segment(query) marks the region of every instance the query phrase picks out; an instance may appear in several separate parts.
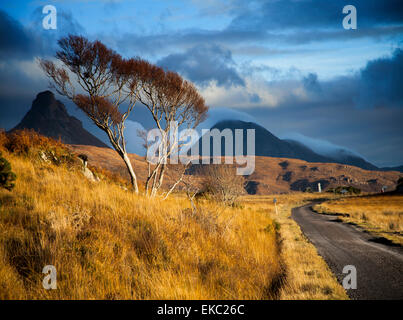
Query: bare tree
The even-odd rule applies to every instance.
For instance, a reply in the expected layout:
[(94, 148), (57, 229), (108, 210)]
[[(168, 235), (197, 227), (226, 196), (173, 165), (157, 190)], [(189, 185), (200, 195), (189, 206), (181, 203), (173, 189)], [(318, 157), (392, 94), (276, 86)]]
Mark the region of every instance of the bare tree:
[[(151, 113), (156, 124), (161, 133), (162, 141), (162, 145), (157, 157), (154, 161), (153, 167), (150, 171), (145, 184), (146, 194), (150, 194), (150, 196), (155, 196), (162, 184), (165, 172), (167, 168), (167, 160), (174, 152), (179, 154), (185, 142), (178, 142), (178, 137), (169, 138), (169, 134), (177, 134), (176, 129), (179, 128), (195, 128), (205, 117), (208, 110), (204, 100), (192, 83), (185, 80), (175, 72), (165, 71), (161, 68), (150, 64), (145, 64), (139, 77), (142, 83), (142, 89), (138, 100), (145, 105)], [(172, 124), (175, 124), (176, 128), (172, 128)]]
[[(133, 108), (138, 98), (140, 87), (137, 71), (145, 61), (138, 59), (125, 59), (98, 41), (92, 42), (83, 37), (70, 35), (59, 40), (58, 44), (61, 49), (56, 53), (57, 63), (47, 60), (40, 60), (40, 66), (52, 81), (51, 86), (56, 89), (58, 93), (69, 98), (102, 130), (106, 133), (113, 147), (125, 163), (135, 192), (138, 193), (137, 178), (126, 149), (126, 142), (124, 136), (125, 122)], [(76, 93), (77, 89), (83, 93)]]
[(202, 166), (199, 171), (202, 177), (202, 182), (204, 189), (201, 191), (211, 194), (214, 199), (228, 205), (233, 205), (239, 196), (245, 193), (245, 178), (240, 175), (236, 175), (236, 169), (234, 166), (222, 164), (212, 164), (210, 165)]
[[(139, 58), (125, 59), (98, 41), (92, 42), (83, 37), (70, 35), (58, 41), (60, 49), (56, 54), (59, 63), (47, 60), (40, 60), (40, 66), (52, 81), (51, 84), (59, 93), (69, 98), (102, 130), (106, 133), (113, 147), (125, 163), (135, 192), (139, 193), (136, 175), (126, 149), (126, 143), (124, 135), (125, 122), (138, 101), (144, 104), (151, 113), (158, 128), (166, 141), (171, 128), (171, 123), (176, 122), (179, 127), (194, 128), (204, 117), (208, 109), (204, 101), (193, 84), (185, 80), (175, 72), (165, 71), (161, 68)], [(181, 145), (169, 142), (164, 147), (165, 152), (159, 154), (158, 159), (153, 168), (149, 167), (149, 173), (146, 182), (146, 195), (152, 185), (150, 193), (153, 197), (162, 184), (166, 166), (167, 159), (174, 150), (180, 150)], [(81, 92), (76, 94), (77, 89)]]
[(163, 193), (164, 201), (173, 192), (175, 188), (180, 187), (180, 191), (184, 192), (189, 200), (192, 208), (192, 212), (196, 213), (197, 210), (194, 201), (194, 199), (198, 192), (202, 189), (202, 185), (201, 181), (198, 177), (187, 172), (190, 166), (190, 162), (184, 164), (181, 163), (172, 165), (168, 165), (169, 170), (167, 171), (169, 177), (172, 182), (167, 191)]

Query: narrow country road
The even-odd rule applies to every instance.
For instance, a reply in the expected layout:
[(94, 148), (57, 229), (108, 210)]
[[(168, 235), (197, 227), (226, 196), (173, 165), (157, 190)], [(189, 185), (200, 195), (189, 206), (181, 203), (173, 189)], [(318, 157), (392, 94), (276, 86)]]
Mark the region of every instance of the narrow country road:
[(351, 225), (339, 222), (338, 217), (319, 214), (312, 211), (311, 208), (312, 204), (292, 209), (292, 218), (298, 223), (306, 237), (314, 244), (317, 249), (319, 254), (323, 257), (337, 278), (340, 283), (347, 274), (342, 273), (344, 266), (349, 265), (355, 266), (357, 271), (357, 289), (352, 289), (346, 290), (351, 299), (403, 299), (403, 248), (399, 247), (393, 247), (374, 242), (372, 236)]

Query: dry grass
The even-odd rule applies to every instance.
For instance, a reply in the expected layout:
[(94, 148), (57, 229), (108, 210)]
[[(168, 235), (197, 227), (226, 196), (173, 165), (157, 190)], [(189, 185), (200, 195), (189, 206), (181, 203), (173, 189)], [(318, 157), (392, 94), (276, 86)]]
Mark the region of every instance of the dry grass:
[(319, 256), (316, 249), (305, 237), (302, 233), (297, 223), (291, 219), (291, 208), (302, 205), (313, 199), (324, 197), (320, 194), (311, 194), (295, 193), (293, 194), (275, 196), (277, 200), (278, 214), (276, 214), (273, 202), (273, 196), (249, 197), (244, 197), (244, 203), (246, 208), (251, 207), (262, 212), (268, 213), (270, 217), (276, 221), (280, 238), (281, 256), (286, 272), (286, 281), (280, 292), (280, 299), (294, 300), (309, 299), (349, 299), (345, 291), (334, 276), (324, 260)]
[[(277, 196), (279, 213), (275, 214), (271, 196), (245, 196), (238, 207), (224, 207), (214, 202), (199, 199), (197, 212), (193, 213), (186, 198), (178, 195), (165, 201), (138, 196), (122, 187), (123, 182), (104, 170), (96, 170), (102, 181), (95, 183), (84, 178), (79, 161), (61, 143), (37, 137), (34, 133), (24, 132), (11, 140), (0, 132), (0, 148), (17, 175), (16, 188), (11, 192), (0, 190), (0, 299), (345, 299), (347, 296), (313, 246), (303, 236), (298, 226), (290, 217), (291, 208), (322, 195), (296, 193)], [(43, 267), (50, 264), (57, 268), (57, 290), (46, 290), (42, 288)], [(40, 159), (39, 154), (46, 155), (47, 160)]]
[[(81, 172), (63, 165), (50, 164), (4, 152), (4, 156), (11, 162), (12, 168), (17, 175), (16, 188), (11, 192), (0, 189), (0, 299), (268, 299), (277, 297), (278, 279), (282, 273), (273, 222), (266, 213), (251, 209), (227, 208), (208, 202), (200, 203), (199, 212), (195, 215), (188, 209), (190, 205), (185, 198), (174, 197), (166, 201), (148, 199), (123, 190), (120, 186), (103, 181), (96, 183), (86, 180)], [(51, 264), (57, 268), (57, 290), (46, 290), (42, 288), (42, 267)]]
[(320, 213), (333, 214), (340, 214), (345, 215), (340, 217), (343, 221), (354, 223), (367, 230), (375, 235), (384, 237), (395, 243), (403, 245), (403, 196), (399, 195), (387, 195), (383, 196), (373, 196), (351, 197), (327, 202), (314, 206), (315, 210)]

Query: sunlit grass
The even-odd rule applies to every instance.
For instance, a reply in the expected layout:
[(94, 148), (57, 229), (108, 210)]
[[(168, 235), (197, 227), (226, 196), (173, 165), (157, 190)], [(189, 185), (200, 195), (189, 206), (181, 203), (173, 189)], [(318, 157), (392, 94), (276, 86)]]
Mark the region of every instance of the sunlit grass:
[[(298, 226), (290, 217), (291, 209), (315, 198), (336, 197), (332, 195), (292, 193), (277, 196), (278, 214), (274, 211), (273, 196), (244, 196), (234, 207), (224, 206), (216, 202), (200, 199), (196, 203), (197, 210), (193, 212), (185, 194), (178, 193), (164, 201), (160, 198), (150, 198), (128, 191), (127, 184), (118, 176), (101, 169), (91, 167), (102, 180), (94, 183), (83, 176), (81, 162), (63, 144), (28, 131), (24, 131), (9, 137), (0, 132), (0, 148), (17, 175), (16, 188), (11, 192), (0, 189), (0, 299), (345, 299), (346, 294), (312, 244), (305, 239)], [(42, 270), (45, 265), (55, 265), (57, 272), (57, 290), (45, 290), (42, 286)]]
[[(347, 295), (343, 287), (339, 284), (324, 260), (319, 256), (316, 249), (306, 238), (302, 233), (299, 226), (291, 217), (291, 209), (298, 206), (304, 205), (314, 199), (320, 199), (324, 197), (329, 197), (333, 198), (337, 196), (330, 194), (318, 194), (295, 193), (282, 195), (251, 197), (244, 197), (245, 208), (252, 207), (263, 212), (267, 212), (271, 218), (275, 220), (278, 226), (278, 230), (281, 252), (280, 256), (286, 271), (286, 281), (280, 292), (279, 299), (311, 299), (348, 299)], [(277, 215), (276, 213), (273, 201), (275, 197), (277, 201)]]
[[(212, 202), (199, 203), (197, 214), (192, 214), (188, 201), (183, 197), (172, 197), (165, 201), (137, 196), (115, 184), (102, 181), (98, 183), (90, 182), (77, 170), (43, 163), (4, 152), (4, 156), (11, 162), (12, 168), (17, 175), (16, 188), (11, 192), (0, 190), (0, 299), (268, 299), (277, 297), (278, 291), (271, 283), (278, 280), (282, 272), (273, 219), (265, 212), (252, 208), (227, 208)], [(55, 265), (57, 272), (57, 290), (45, 290), (42, 286), (42, 268), (46, 265)]]
[(317, 212), (331, 214), (341, 214), (340, 218), (347, 222), (351, 222), (356, 224), (376, 235), (382, 236), (396, 243), (403, 244), (403, 196), (399, 195), (389, 195), (379, 196), (369, 196), (353, 197), (325, 202), (314, 207)]

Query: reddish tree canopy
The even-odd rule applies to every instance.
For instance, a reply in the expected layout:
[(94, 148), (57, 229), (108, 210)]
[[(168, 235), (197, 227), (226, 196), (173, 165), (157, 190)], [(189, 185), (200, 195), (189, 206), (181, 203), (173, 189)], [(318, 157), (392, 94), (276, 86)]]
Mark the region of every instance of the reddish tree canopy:
[[(165, 132), (169, 131), (170, 121), (177, 121), (179, 126), (195, 127), (198, 123), (204, 119), (208, 109), (204, 100), (193, 84), (183, 79), (178, 73), (167, 71), (140, 58), (125, 59), (120, 55), (99, 41), (91, 41), (81, 36), (70, 35), (59, 40), (58, 44), (60, 48), (56, 54), (58, 64), (52, 61), (41, 60), (40, 65), (51, 80), (51, 85), (61, 94), (68, 97), (100, 128), (106, 132), (112, 145), (126, 163), (134, 186), (138, 191), (136, 178), (126, 151), (126, 142), (124, 138), (125, 122), (138, 100), (144, 104), (152, 114), (158, 128)], [(164, 166), (159, 176), (162, 182)]]

